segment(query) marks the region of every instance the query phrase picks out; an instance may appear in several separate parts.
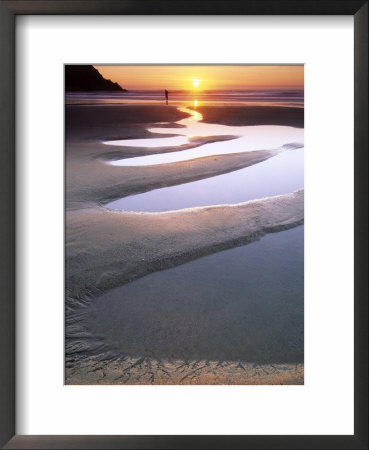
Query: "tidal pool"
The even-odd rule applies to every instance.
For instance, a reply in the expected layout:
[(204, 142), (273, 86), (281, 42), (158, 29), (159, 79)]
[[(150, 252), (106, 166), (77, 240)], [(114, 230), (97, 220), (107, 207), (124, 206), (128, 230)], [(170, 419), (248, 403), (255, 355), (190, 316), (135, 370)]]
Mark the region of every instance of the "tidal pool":
[(159, 360), (188, 360), (239, 361), (261, 363), (301, 363), (304, 359), (304, 227), (300, 226), (289, 230), (267, 235), (260, 240), (250, 244), (213, 254), (173, 268), (154, 273), (103, 294), (93, 300), (88, 309), (87, 328), (103, 341), (110, 354), (122, 356), (147, 357)]
[(146, 148), (177, 146), (188, 143), (190, 137), (229, 136), (235, 136), (235, 139), (205, 144), (191, 149), (174, 152), (128, 158), (110, 161), (109, 164), (120, 166), (142, 166), (164, 164), (189, 160), (212, 155), (228, 154), (260, 150), (277, 149), (287, 145), (303, 146), (304, 129), (285, 126), (262, 125), (254, 126), (232, 126), (204, 123), (200, 113), (181, 106), (178, 110), (191, 114), (191, 116), (176, 122), (184, 128), (148, 128), (149, 131), (158, 134), (175, 134), (175, 137), (160, 137), (143, 139), (104, 141), (103, 144), (124, 147), (148, 147)]
[(231, 204), (243, 202), (250, 200), (289, 193), (304, 187), (304, 150), (302, 149), (286, 150), (260, 163), (233, 172), (175, 186), (157, 189), (141, 194), (124, 197), (106, 204), (109, 209), (151, 212), (156, 212), (203, 206), (221, 204)]
[[(155, 138), (136, 139), (116, 141), (112, 141), (109, 145), (123, 146), (134, 147), (145, 147), (149, 148), (164, 147), (179, 146), (184, 145), (189, 143), (188, 137), (184, 136), (177, 136), (173, 137)], [(123, 165), (121, 164), (116, 164), (116, 161), (110, 163), (116, 165)]]

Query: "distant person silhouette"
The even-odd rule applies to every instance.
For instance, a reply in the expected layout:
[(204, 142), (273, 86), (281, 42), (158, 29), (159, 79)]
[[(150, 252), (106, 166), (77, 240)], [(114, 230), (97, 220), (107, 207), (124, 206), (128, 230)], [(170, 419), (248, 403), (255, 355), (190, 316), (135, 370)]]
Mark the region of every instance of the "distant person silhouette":
[(168, 91), (169, 90), (165, 89), (165, 93), (166, 105), (168, 105)]

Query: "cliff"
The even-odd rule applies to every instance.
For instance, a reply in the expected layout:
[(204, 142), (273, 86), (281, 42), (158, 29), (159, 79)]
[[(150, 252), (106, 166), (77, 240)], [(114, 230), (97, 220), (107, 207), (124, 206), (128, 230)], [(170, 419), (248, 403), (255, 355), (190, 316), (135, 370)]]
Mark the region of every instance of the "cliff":
[(126, 91), (117, 83), (106, 79), (91, 65), (65, 65), (65, 92), (78, 91), (82, 92), (101, 91)]

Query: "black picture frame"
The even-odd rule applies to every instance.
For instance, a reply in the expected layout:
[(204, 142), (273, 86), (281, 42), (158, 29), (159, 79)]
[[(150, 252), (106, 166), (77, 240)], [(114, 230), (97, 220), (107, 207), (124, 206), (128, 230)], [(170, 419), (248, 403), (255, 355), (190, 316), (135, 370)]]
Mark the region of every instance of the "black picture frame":
[[(0, 229), (0, 411), (0, 446), (9, 449), (182, 449), (368, 449), (368, 128), (368, 1), (362, 0), (199, 0), (174, 1), (170, 0), (9, 0), (0, 0)], [(45, 436), (15, 435), (15, 374), (15, 299), (16, 289), (15, 266), (15, 228), (16, 224), (15, 209), (15, 94), (15, 16), (22, 14), (69, 14), (101, 15), (105, 14), (142, 15), (194, 14), (215, 15), (354, 15), (355, 69), (354, 110), (355, 128), (354, 132), (355, 196), (354, 202), (355, 238), (354, 276), (355, 288), (354, 297), (355, 313), (354, 435), (344, 436), (193, 436)]]

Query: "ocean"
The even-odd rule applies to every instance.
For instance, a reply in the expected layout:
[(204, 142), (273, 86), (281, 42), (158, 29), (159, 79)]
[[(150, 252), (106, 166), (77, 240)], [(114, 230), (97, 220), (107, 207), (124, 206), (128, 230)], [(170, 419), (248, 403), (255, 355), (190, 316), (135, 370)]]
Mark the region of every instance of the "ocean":
[[(195, 91), (173, 90), (169, 89), (169, 103), (176, 105), (190, 105), (194, 106), (207, 105), (225, 105), (229, 104), (242, 105), (246, 104), (304, 107), (304, 90), (219, 90)], [(163, 90), (134, 90), (125, 92), (70, 92), (66, 93), (66, 104), (114, 104), (137, 103), (151, 103), (156, 104), (165, 103), (165, 96)]]

